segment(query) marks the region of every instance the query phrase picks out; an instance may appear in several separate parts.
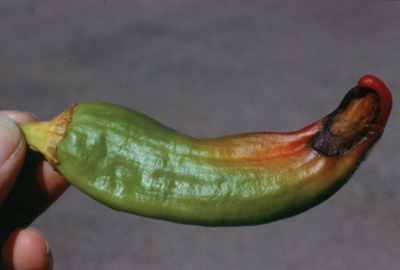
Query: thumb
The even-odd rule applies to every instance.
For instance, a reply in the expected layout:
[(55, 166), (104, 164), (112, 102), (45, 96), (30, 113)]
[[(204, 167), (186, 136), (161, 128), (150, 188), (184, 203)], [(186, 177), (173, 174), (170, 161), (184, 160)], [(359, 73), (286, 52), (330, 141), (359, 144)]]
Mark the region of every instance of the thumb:
[(23, 164), (26, 150), (26, 146), (24, 137), (23, 137), (19, 128), (6, 114), (0, 113), (0, 204), (2, 203), (8, 194), (12, 187), (15, 180), (16, 179)]

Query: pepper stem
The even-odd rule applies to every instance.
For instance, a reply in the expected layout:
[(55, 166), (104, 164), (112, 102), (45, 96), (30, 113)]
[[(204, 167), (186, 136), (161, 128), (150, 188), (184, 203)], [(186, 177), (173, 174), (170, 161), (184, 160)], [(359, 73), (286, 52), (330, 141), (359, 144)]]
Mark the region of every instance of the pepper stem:
[(27, 143), (32, 150), (42, 152), (40, 153), (45, 153), (46, 151), (46, 133), (49, 128), (50, 122), (51, 121), (46, 121), (48, 122), (36, 122), (30, 123), (18, 124), (22, 131), (25, 136)]
[(68, 124), (71, 120), (73, 110), (76, 105), (76, 103), (50, 121), (46, 122), (35, 122), (31, 123), (19, 124), (19, 126), (24, 134), (26, 139), (26, 141), (30, 148), (35, 151), (41, 152), (44, 156), (47, 159), (54, 169), (56, 169), (56, 164), (60, 162), (57, 158), (57, 148), (58, 144), (62, 141), (66, 134), (66, 129)]

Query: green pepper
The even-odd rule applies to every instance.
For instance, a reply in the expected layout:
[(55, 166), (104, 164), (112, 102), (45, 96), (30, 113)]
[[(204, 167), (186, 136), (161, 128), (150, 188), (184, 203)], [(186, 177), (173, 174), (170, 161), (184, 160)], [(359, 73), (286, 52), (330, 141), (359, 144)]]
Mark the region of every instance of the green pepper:
[(136, 111), (113, 104), (101, 102), (88, 102), (73, 106), (49, 122), (40, 122), (20, 125), (30, 146), (43, 153), (56, 170), (63, 175), (71, 184), (96, 200), (114, 209), (143, 216), (187, 224), (210, 226), (235, 226), (263, 224), (292, 216), (308, 210), (327, 199), (346, 183), (382, 135), (391, 110), (392, 100), (390, 91), (377, 77), (366, 75), (360, 79), (358, 85), (350, 90), (336, 110), (324, 118), (296, 132), (282, 133), (263, 132), (243, 134), (210, 139), (198, 139), (179, 133)]

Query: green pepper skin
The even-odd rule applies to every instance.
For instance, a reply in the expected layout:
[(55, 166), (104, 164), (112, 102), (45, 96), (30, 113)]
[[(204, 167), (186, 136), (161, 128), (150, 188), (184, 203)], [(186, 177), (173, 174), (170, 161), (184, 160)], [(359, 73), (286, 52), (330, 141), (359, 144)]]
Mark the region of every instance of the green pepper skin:
[[(117, 105), (98, 102), (88, 102), (76, 106), (70, 123), (67, 128), (64, 140), (58, 145), (57, 156), (60, 161), (56, 169), (62, 174), (76, 187), (95, 199), (117, 210), (183, 223), (215, 226), (220, 225), (244, 225), (267, 222), (274, 219), (294, 214), (291, 205), (302, 209), (302, 203), (309, 205), (308, 196), (294, 196), (289, 190), (298, 188), (290, 172), (297, 167), (284, 160), (267, 164), (262, 161), (231, 158), (232, 154), (222, 152), (212, 140), (200, 140), (176, 132), (140, 113)], [(219, 139), (225, 150), (231, 147), (230, 137)], [(312, 189), (308, 189), (306, 193), (313, 193)]]
[[(368, 75), (360, 79), (358, 88), (349, 94), (334, 113), (299, 131), (288, 133), (253, 133), (210, 139), (197, 139), (179, 133), (136, 111), (110, 103), (90, 102), (79, 104), (74, 108), (71, 120), (66, 129), (66, 137), (58, 144), (56, 169), (76, 187), (98, 201), (116, 210), (168, 221), (207, 226), (236, 226), (261, 224), (289, 217), (305, 211), (327, 199), (346, 183), (380, 137), (390, 113), (391, 103), (390, 91), (375, 77)], [(366, 121), (365, 128), (354, 136), (341, 128), (349, 124), (353, 113), (357, 119), (358, 104), (369, 109), (364, 113), (372, 117), (354, 122)], [(361, 87), (375, 86), (366, 97), (354, 97)], [(345, 138), (349, 134), (354, 137), (343, 142), (344, 147), (338, 147), (338, 138)], [(341, 127), (329, 130), (336, 120)], [(353, 130), (361, 129), (357, 124), (351, 123)], [(328, 152), (335, 147), (338, 151)]]

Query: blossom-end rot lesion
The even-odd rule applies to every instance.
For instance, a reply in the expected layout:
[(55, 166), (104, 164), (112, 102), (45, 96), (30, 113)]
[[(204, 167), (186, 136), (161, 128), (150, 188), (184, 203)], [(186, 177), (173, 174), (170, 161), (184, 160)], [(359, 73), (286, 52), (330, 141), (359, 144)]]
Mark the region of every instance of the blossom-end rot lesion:
[(380, 98), (378, 94), (375, 90), (365, 87), (358, 87), (358, 86), (349, 91), (337, 109), (326, 117), (323, 122), (323, 128), (310, 142), (311, 146), (320, 153), (327, 156), (341, 156), (345, 154), (355, 147), (360, 142), (365, 138), (372, 128), (375, 123), (380, 107)]

